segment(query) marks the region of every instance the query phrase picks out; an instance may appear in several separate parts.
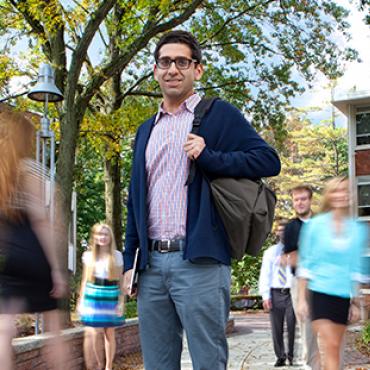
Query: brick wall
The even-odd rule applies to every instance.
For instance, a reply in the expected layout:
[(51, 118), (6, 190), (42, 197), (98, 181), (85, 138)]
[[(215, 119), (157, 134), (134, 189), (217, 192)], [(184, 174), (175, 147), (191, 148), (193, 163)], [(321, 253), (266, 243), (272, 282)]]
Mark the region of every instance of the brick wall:
[[(42, 335), (13, 339), (13, 347), (15, 358), (15, 370), (48, 370), (44, 360), (47, 355), (47, 347), (45, 345), (49, 336), (46, 334), (40, 334)], [(80, 370), (84, 369), (83, 349), (83, 335), (84, 329), (81, 327), (63, 330), (62, 337), (68, 344), (68, 363), (66, 368), (69, 370)], [(140, 346), (138, 328), (138, 323), (137, 319), (128, 319), (124, 326), (116, 329), (117, 350), (115, 355), (119, 356), (140, 351)]]
[(370, 175), (370, 150), (359, 150), (355, 152), (355, 168), (356, 176), (363, 176)]
[[(15, 370), (48, 370), (47, 366), (45, 362), (45, 358), (48, 354), (45, 345), (49, 337), (46, 333), (41, 335), (18, 338), (13, 340), (13, 347), (15, 358)], [(117, 345), (116, 356), (120, 356), (138, 352), (141, 350), (140, 346), (138, 326), (138, 318), (126, 320), (125, 325), (116, 329), (116, 339)], [(83, 339), (84, 327), (80, 327), (63, 330), (62, 337), (68, 344), (68, 361), (66, 369), (71, 370), (80, 370), (84, 369), (83, 349)], [(231, 334), (234, 329), (234, 319), (230, 318), (227, 324), (226, 333)]]

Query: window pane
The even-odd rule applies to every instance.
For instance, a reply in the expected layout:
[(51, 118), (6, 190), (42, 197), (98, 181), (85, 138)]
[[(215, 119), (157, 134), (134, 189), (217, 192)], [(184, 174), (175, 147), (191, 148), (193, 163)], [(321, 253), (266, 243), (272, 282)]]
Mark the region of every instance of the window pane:
[(361, 113), (356, 115), (356, 135), (366, 134), (370, 134), (370, 113)]
[(358, 216), (361, 217), (369, 217), (370, 215), (370, 206), (368, 207), (358, 208)]
[(357, 137), (356, 144), (357, 145), (365, 145), (370, 144), (370, 134), (369, 136)]
[(359, 207), (363, 206), (367, 206), (370, 207), (370, 184), (366, 184), (362, 185), (360, 184), (358, 187), (358, 203)]
[(367, 136), (357, 137), (356, 141), (356, 145), (365, 145), (370, 144), (370, 135)]

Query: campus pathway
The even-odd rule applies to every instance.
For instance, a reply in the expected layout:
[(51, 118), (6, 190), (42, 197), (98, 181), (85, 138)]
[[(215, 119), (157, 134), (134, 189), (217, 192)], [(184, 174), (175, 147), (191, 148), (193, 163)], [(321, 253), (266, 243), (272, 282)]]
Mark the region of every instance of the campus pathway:
[[(232, 315), (234, 319), (234, 332), (228, 336), (229, 352), (229, 363), (228, 370), (270, 370), (277, 369), (273, 366), (276, 360), (273, 350), (269, 318), (267, 314), (263, 313), (253, 313), (233, 312)], [(182, 370), (192, 370), (189, 355), (186, 350), (183, 355), (182, 366)], [(299, 365), (292, 367), (280, 367), (280, 369), (287, 369), (302, 370), (305, 368)]]
[[(261, 312), (232, 312), (232, 316), (235, 324), (233, 333), (228, 336), (229, 350), (229, 363), (228, 370), (270, 370), (277, 369), (273, 366), (276, 360), (273, 350), (272, 340), (268, 314)], [(345, 346), (345, 370), (370, 370), (370, 359), (365, 357), (354, 349), (353, 340)], [(182, 358), (182, 370), (192, 370), (190, 357), (185, 342), (185, 346)], [(302, 364), (297, 363), (292, 367), (279, 367), (283, 370), (304, 370), (305, 368)], [(142, 365), (140, 366), (120, 366), (114, 369), (121, 370), (132, 369), (139, 370), (143, 369)], [(296, 351), (300, 351), (300, 338), (296, 338)], [(360, 327), (352, 326), (349, 331), (360, 330)]]

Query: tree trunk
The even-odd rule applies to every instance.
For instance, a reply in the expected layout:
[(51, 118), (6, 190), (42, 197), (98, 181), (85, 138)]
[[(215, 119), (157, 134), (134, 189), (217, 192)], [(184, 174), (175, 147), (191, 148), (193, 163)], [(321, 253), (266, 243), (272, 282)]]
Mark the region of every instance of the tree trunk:
[(112, 227), (113, 233), (118, 250), (122, 250), (122, 210), (121, 187), (121, 173), (120, 156), (117, 152), (113, 157), (109, 159), (105, 159), (104, 173), (105, 183), (105, 194), (106, 216), (106, 222)]
[[(61, 117), (61, 131), (63, 139), (60, 142), (56, 171), (56, 179), (59, 190), (57, 194), (57, 202), (59, 206), (61, 214), (56, 216), (56, 220), (60, 220), (58, 225), (59, 233), (58, 231), (57, 249), (58, 259), (62, 270), (69, 279), (70, 277), (68, 269), (68, 243), (69, 227), (71, 219), (71, 205), (73, 186), (73, 176), (75, 164), (75, 149), (77, 145), (77, 141), (79, 130), (79, 124), (81, 120), (78, 118), (78, 114), (75, 109), (71, 108), (68, 112)], [(62, 320), (63, 327), (67, 327), (70, 321), (69, 310), (69, 302), (65, 301), (64, 313)]]

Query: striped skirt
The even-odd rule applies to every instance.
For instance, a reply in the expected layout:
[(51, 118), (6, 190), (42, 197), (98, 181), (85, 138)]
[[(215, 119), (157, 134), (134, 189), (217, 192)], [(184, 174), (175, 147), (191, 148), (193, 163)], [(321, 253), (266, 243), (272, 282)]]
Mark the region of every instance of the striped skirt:
[(84, 325), (94, 327), (113, 327), (122, 325), (124, 322), (123, 312), (119, 312), (119, 306), (118, 308), (120, 290), (118, 284), (114, 285), (99, 285), (87, 282), (85, 287), (84, 294), (79, 312), (81, 317), (81, 321)]

